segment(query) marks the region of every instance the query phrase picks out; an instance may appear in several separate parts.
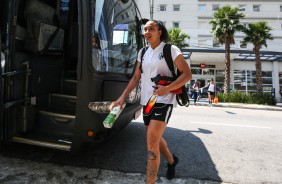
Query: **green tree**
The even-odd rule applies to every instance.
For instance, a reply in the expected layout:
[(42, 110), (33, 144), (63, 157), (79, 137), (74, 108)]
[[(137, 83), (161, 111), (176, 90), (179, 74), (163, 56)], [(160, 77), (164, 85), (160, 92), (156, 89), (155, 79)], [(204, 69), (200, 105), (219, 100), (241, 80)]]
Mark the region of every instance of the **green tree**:
[(240, 19), (244, 18), (246, 16), (242, 13), (239, 13), (239, 7), (235, 7), (233, 8), (229, 5), (223, 7), (218, 9), (214, 14), (214, 18), (210, 22), (210, 23), (212, 27), (211, 31), (212, 33), (214, 38), (221, 44), (225, 44), (225, 70), (224, 89), (224, 93), (229, 93), (230, 89), (230, 46), (235, 43), (234, 38), (234, 33), (238, 31), (242, 31), (244, 27), (240, 23)]
[(185, 39), (188, 38), (189, 40), (190, 36), (189, 35), (181, 32), (181, 29), (177, 28), (172, 28), (174, 29), (170, 29), (168, 32), (170, 39), (170, 43), (174, 45), (175, 45), (181, 49), (182, 48), (188, 47), (190, 45), (186, 43)]
[(246, 46), (248, 42), (253, 44), (253, 50), (255, 53), (255, 57), (256, 63), (255, 61), (256, 69), (256, 75), (257, 91), (258, 93), (262, 93), (263, 92), (263, 88), (262, 83), (263, 85), (262, 76), (262, 69), (260, 57), (260, 50), (262, 46), (268, 47), (267, 46), (267, 40), (272, 40), (273, 38), (270, 32), (273, 28), (269, 27), (267, 22), (264, 21), (253, 23), (248, 24), (248, 28), (245, 28), (243, 32), (247, 35), (245, 37), (243, 40), (241, 45)]

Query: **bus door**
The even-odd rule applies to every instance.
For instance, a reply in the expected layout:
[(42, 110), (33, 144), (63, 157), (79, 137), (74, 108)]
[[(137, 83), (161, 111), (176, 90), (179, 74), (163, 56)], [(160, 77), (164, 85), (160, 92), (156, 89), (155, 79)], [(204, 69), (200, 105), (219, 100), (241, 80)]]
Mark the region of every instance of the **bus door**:
[[(1, 146), (1, 142), (4, 141), (3, 133), (4, 131), (4, 124), (3, 113), (4, 109), (3, 105), (4, 103), (3, 90), (4, 90), (3, 86), (2, 82), (3, 84), (3, 76), (2, 74), (4, 73), (5, 57), (4, 52), (2, 46), (2, 32), (0, 28), (0, 50), (1, 54), (0, 58), (1, 60), (0, 77), (0, 148)], [(0, 3), (0, 7), (2, 7), (1, 5)]]
[(89, 1), (80, 1), (81, 5), (81, 20), (78, 20), (81, 24), (79, 28), (83, 34), (81, 42), (79, 42), (79, 48), (85, 49), (78, 51), (82, 53), (78, 60), (77, 73), (78, 82), (77, 85), (77, 95), (75, 139), (84, 139), (76, 142), (83, 142), (87, 141), (100, 142), (108, 139), (114, 135), (131, 122), (133, 118), (137, 117), (140, 112), (141, 106), (139, 105), (140, 91), (138, 87), (132, 92), (126, 100), (127, 104), (124, 110), (112, 128), (108, 129), (103, 127), (103, 121), (109, 112), (109, 104), (120, 96), (127, 85), (135, 70), (138, 50), (143, 47), (143, 40), (141, 28), (141, 17), (138, 9), (134, 1), (122, 1), (118, 0), (100, 1), (93, 0)]
[(0, 96), (1, 100), (0, 105), (0, 140), (2, 143), (8, 141), (12, 136), (12, 131), (13, 127), (12, 118), (16, 106), (24, 102), (24, 98), (18, 97), (17, 99), (13, 94), (12, 85), (15, 78), (22, 77), (24, 72), (15, 70), (11, 68), (11, 64), (14, 59), (13, 51), (15, 46), (14, 41), (15, 30), (17, 17), (17, 8), (18, 0), (4, 0), (0, 2), (0, 13), (1, 11), (0, 20), (0, 39), (1, 53), (0, 88)]
[[(4, 99), (2, 94), (3, 92), (2, 93), (3, 86), (2, 81), (3, 83), (3, 78), (2, 73), (4, 73), (5, 56), (2, 48), (2, 32), (0, 28), (0, 55), (1, 53), (0, 58), (1, 63), (0, 74), (0, 145), (1, 147), (1, 143), (3, 138), (3, 123), (2, 125), (3, 121), (3, 103)], [(0, 15), (0, 27), (2, 27), (2, 18), (1, 18), (2, 16)], [(0, 3), (0, 7), (2, 7), (1, 2)], [(1, 11), (2, 13), (2, 8)]]
[[(68, 102), (68, 106), (62, 106), (62, 101), (56, 100), (59, 97), (69, 97), (70, 92), (75, 91), (67, 88), (67, 94), (60, 94), (63, 87), (61, 83), (63, 75), (67, 75), (64, 66), (68, 66), (64, 59), (64, 32), (69, 30), (60, 25), (57, 11), (60, 7), (57, 0), (42, 1), (32, 0), (1, 0), (1, 9), (1, 86), (1, 124), (0, 131), (1, 139), (16, 142), (68, 150), (71, 144), (70, 138), (72, 137), (74, 113), (72, 109), (73, 105), (74, 97), (71, 96)], [(5, 60), (2, 60), (3, 53)]]

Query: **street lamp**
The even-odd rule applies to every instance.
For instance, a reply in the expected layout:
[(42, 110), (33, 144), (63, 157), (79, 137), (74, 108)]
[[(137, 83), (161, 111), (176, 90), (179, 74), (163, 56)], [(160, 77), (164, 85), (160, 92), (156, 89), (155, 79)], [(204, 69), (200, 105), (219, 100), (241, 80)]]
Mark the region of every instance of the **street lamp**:
[(150, 19), (153, 20), (153, 15), (154, 11), (153, 13), (154, 9), (154, 0), (149, 0), (150, 16)]

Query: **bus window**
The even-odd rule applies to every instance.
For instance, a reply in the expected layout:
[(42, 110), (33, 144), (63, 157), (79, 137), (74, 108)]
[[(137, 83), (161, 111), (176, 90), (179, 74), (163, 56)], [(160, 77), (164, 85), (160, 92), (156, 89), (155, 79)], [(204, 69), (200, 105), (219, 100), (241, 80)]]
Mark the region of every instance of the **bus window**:
[[(116, 4), (112, 7), (104, 1), (93, 3), (96, 1), (92, 1), (92, 11), (93, 22), (92, 33), (92, 59), (91, 68), (97, 71), (106, 72), (132, 74), (134, 66), (136, 62), (137, 52), (138, 47), (137, 46), (138, 41), (137, 40), (140, 35), (140, 30), (138, 27), (138, 22), (136, 22), (136, 17), (135, 8), (136, 8), (132, 2), (128, 2), (129, 6), (130, 7), (122, 6), (124, 2), (116, 1)], [(99, 44), (99, 46), (94, 46), (93, 40)], [(110, 16), (109, 20), (105, 20), (105, 17), (109, 17)], [(132, 11), (128, 11), (129, 7)], [(96, 18), (94, 21), (94, 16)]]
[(128, 24), (118, 24), (114, 27), (113, 34), (113, 45), (123, 44), (127, 44), (128, 36)]

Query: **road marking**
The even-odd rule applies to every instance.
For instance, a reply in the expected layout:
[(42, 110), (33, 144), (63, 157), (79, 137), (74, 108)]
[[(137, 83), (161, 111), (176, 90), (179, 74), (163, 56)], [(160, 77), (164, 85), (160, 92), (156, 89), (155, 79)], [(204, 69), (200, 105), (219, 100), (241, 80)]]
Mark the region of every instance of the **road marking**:
[(247, 125), (233, 124), (229, 124), (215, 123), (198, 122), (191, 122), (190, 120), (190, 123), (196, 124), (200, 124), (215, 125), (219, 125), (230, 126), (239, 127), (254, 128), (268, 129), (272, 129), (271, 127), (261, 126), (253, 126)]

